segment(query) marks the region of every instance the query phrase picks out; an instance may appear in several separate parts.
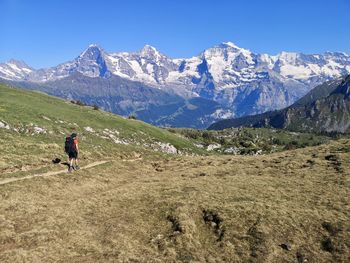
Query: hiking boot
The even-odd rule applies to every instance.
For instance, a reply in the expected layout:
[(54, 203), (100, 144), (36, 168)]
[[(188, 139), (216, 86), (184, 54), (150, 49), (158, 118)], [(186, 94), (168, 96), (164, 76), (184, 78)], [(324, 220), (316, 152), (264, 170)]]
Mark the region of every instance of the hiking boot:
[(79, 170), (80, 168), (77, 164), (75, 167), (74, 165), (74, 170)]
[(71, 166), (69, 166), (68, 171), (70, 174), (73, 170), (73, 167)]

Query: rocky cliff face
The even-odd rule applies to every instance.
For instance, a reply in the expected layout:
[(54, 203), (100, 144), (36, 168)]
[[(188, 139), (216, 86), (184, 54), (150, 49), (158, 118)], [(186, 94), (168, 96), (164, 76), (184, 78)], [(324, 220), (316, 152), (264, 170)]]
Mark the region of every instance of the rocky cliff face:
[(229, 120), (224, 120), (212, 125), (209, 129), (222, 129), (232, 127), (268, 127), (288, 129), (296, 131), (317, 132), (333, 132), (350, 133), (350, 74), (347, 77), (326, 83), (317, 87), (303, 98), (298, 101), (293, 105), (283, 110), (252, 116)]
[(288, 109), (286, 113), (287, 121), (285, 124), (285, 128), (319, 132), (337, 132), (346, 133), (350, 132), (350, 75), (344, 79), (342, 83), (325, 98), (318, 99), (313, 102), (308, 104), (303, 107), (297, 107)]

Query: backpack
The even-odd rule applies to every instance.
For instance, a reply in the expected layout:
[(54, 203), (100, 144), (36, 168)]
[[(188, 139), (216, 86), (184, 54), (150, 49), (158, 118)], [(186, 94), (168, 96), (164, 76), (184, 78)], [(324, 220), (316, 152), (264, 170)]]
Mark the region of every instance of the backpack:
[(73, 147), (73, 139), (70, 135), (69, 137), (66, 137), (65, 144), (65, 153), (68, 153), (72, 151)]

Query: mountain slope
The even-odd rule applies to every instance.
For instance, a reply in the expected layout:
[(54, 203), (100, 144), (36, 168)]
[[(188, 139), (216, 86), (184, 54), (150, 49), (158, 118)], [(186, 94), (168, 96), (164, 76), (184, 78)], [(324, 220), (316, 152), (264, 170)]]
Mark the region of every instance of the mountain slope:
[(51, 164), (50, 157), (59, 157), (63, 160), (67, 159), (63, 153), (63, 145), (65, 137), (75, 131), (79, 134), (81, 143), (82, 157), (91, 160), (98, 158), (129, 155), (134, 151), (143, 152), (151, 151), (181, 153), (198, 153), (203, 151), (193, 145), (191, 141), (164, 130), (137, 120), (129, 120), (122, 117), (88, 107), (76, 105), (69, 102), (36, 92), (26, 91), (0, 85), (0, 138), (4, 159), (0, 163), (0, 174), (6, 170), (21, 169), (16, 165), (46, 166)]
[(113, 75), (103, 78), (95, 78), (89, 77), (77, 72), (68, 77), (44, 83), (22, 82), (4, 81), (8, 84), (32, 90), (38, 90), (46, 93), (52, 95), (71, 100), (81, 101), (89, 105), (96, 105), (102, 109), (110, 112), (126, 116), (134, 115), (139, 119), (154, 125), (172, 127), (182, 127), (205, 128), (210, 124), (220, 119), (224, 116), (233, 116), (228, 109), (224, 110), (222, 106), (216, 102), (198, 97), (197, 98), (185, 99), (175, 94), (168, 93), (156, 88), (149, 87), (141, 83), (121, 78)]
[(260, 115), (250, 116), (229, 120), (224, 120), (210, 126), (209, 129), (222, 129), (232, 127), (270, 127), (287, 129), (299, 131), (316, 132), (340, 132), (345, 133), (350, 132), (350, 103), (349, 96), (350, 74), (342, 79), (326, 83), (317, 87), (293, 105), (283, 110), (261, 114)]

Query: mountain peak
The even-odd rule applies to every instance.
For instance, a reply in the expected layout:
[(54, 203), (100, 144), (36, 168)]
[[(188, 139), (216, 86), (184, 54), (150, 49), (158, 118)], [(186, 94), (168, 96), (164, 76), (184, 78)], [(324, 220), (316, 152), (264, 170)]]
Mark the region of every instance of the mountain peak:
[(146, 57), (161, 57), (162, 55), (156, 48), (150, 45), (146, 44), (140, 51), (140, 55)]
[(221, 43), (216, 45), (210, 48), (205, 50), (206, 54), (209, 50), (209, 54), (211, 52), (225, 52), (246, 53), (250, 53), (252, 52), (247, 49), (245, 49), (238, 46), (232, 42), (223, 42)]
[(93, 58), (99, 56), (104, 52), (102, 48), (101, 48), (96, 44), (90, 44), (86, 50), (81, 53), (79, 57), (81, 58), (84, 57), (88, 57)]
[(238, 49), (242, 49), (236, 45), (232, 42), (228, 41), (229, 42), (222, 42), (220, 46), (225, 47), (229, 47)]
[(142, 50), (151, 50), (156, 51), (158, 50), (154, 47), (148, 44), (146, 44), (143, 48)]
[(29, 66), (23, 61), (21, 60), (11, 59), (7, 61), (6, 64), (12, 64), (18, 66), (16, 67), (25, 68), (30, 68), (28, 69), (32, 68)]
[(96, 44), (91, 44), (90, 43), (89, 48), (98, 48), (100, 47)]

